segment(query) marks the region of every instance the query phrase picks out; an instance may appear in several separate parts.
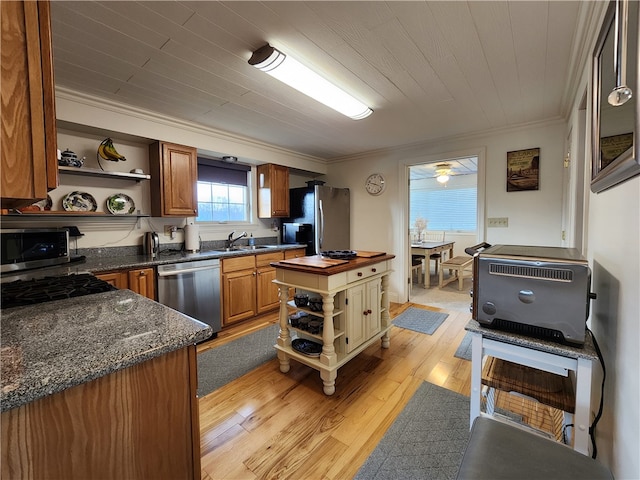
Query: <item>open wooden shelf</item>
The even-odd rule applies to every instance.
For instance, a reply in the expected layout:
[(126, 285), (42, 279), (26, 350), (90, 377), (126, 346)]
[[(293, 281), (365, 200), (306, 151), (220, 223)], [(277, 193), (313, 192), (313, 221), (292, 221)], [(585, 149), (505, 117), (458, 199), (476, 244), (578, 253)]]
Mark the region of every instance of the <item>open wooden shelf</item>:
[(136, 214), (116, 215), (104, 212), (85, 212), (51, 211), (26, 211), (28, 212), (2, 214), (3, 217), (19, 218), (24, 217), (49, 218), (54, 217), (63, 217), (67, 218), (72, 217), (81, 217), (104, 218), (134, 218), (149, 217), (149, 214)]
[(59, 166), (58, 169), (60, 174), (65, 174), (83, 176), (106, 177), (111, 178), (131, 180), (138, 182), (142, 180), (148, 180), (152, 177), (147, 174), (142, 174), (123, 172), (105, 171), (98, 169), (83, 167), (77, 167)]

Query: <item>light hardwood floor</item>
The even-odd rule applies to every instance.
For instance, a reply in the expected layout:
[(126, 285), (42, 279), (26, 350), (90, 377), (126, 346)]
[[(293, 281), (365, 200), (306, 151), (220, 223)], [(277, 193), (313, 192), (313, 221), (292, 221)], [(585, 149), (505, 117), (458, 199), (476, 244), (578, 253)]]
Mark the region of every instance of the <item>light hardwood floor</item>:
[[(392, 326), (390, 349), (382, 349), (379, 343), (374, 344), (340, 369), (336, 382), (336, 393), (330, 397), (323, 394), (321, 380), (317, 371), (293, 361), (287, 374), (280, 373), (278, 359), (270, 361), (246, 375), (200, 399), (202, 478), (206, 480), (229, 479), (349, 479), (353, 477), (422, 382), (426, 381), (468, 396), (470, 389), (470, 362), (452, 356), (465, 334), (464, 327), (470, 318), (470, 313), (450, 311), (449, 316), (432, 336)], [(228, 342), (248, 332), (278, 321), (275, 313), (251, 323), (220, 333), (219, 338), (199, 347), (198, 352)], [(406, 303), (390, 305), (392, 318), (410, 306), (439, 311), (440, 309)]]

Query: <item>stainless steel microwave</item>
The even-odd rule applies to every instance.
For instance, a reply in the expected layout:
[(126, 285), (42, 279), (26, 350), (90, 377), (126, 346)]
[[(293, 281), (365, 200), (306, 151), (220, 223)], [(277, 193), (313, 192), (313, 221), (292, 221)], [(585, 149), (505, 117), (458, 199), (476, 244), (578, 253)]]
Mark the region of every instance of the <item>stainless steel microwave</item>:
[(12, 272), (67, 263), (70, 259), (69, 246), (69, 233), (67, 229), (58, 228), (40, 229), (1, 229), (1, 273)]

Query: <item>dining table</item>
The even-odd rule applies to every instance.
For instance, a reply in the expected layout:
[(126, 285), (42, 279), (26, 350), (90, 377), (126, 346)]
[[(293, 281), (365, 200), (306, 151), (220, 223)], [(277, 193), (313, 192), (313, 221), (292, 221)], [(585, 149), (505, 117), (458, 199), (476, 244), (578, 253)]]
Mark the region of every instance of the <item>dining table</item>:
[(425, 288), (430, 288), (430, 256), (436, 253), (440, 253), (443, 255), (448, 251), (448, 258), (454, 258), (454, 241), (424, 241), (417, 243), (411, 243), (411, 254), (414, 255), (424, 256), (425, 262), (424, 277), (424, 281), (423, 283)]

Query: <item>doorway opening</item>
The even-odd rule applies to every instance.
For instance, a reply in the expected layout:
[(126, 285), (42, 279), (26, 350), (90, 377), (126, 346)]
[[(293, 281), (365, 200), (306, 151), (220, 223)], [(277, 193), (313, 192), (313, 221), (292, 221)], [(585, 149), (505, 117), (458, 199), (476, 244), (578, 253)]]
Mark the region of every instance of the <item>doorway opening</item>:
[[(477, 244), (482, 225), (479, 219), (483, 218), (483, 203), (478, 200), (484, 197), (483, 187), (479, 183), (479, 158), (477, 154), (461, 157), (444, 157), (408, 167), (409, 188), (408, 195), (408, 261), (410, 268), (409, 301), (445, 309), (469, 311), (469, 302), (470, 278), (463, 281), (463, 289), (459, 291), (459, 282), (454, 281), (439, 289), (440, 264), (453, 256), (468, 255), (463, 251), (468, 247)], [(452, 272), (447, 270), (442, 273), (445, 280)], [(434, 242), (443, 244), (441, 248), (435, 247)]]

